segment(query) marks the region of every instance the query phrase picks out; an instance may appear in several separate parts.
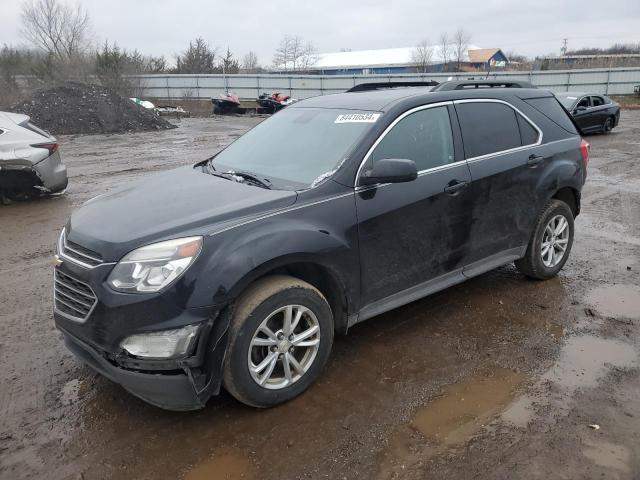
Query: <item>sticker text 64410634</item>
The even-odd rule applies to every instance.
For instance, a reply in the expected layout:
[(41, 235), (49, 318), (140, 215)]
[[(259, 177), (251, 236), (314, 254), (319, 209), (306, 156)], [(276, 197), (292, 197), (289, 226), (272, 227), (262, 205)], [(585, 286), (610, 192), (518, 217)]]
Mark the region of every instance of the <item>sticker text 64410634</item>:
[(338, 115), (334, 123), (373, 123), (377, 121), (381, 114), (379, 113), (354, 113), (350, 114), (344, 114)]

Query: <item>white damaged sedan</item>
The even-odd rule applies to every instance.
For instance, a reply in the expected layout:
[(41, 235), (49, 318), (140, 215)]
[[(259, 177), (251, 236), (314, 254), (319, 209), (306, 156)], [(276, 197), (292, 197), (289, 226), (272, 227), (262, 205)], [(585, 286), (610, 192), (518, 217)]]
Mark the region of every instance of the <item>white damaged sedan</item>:
[(68, 181), (66, 168), (61, 159), (59, 151), (59, 145), (54, 137), (30, 122), (30, 116), (0, 111), (0, 196), (3, 201), (10, 198), (24, 198), (59, 192), (66, 188)]

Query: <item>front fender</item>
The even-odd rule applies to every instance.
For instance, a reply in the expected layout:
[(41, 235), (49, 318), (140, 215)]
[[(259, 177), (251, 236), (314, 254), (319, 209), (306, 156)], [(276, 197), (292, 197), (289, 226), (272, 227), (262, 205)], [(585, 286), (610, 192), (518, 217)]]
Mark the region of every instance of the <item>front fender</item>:
[[(348, 302), (359, 297), (359, 268), (357, 244), (357, 230), (352, 196), (335, 202), (345, 201), (344, 209), (334, 205), (341, 214), (328, 210), (318, 216), (317, 206), (303, 213), (279, 215), (213, 235), (206, 238), (203, 253), (205, 257), (198, 273), (198, 278), (191, 296), (191, 304), (223, 306), (231, 302), (254, 280), (274, 269), (295, 263), (309, 263), (317, 265), (327, 271), (340, 286)], [(322, 222), (322, 215), (327, 220)]]

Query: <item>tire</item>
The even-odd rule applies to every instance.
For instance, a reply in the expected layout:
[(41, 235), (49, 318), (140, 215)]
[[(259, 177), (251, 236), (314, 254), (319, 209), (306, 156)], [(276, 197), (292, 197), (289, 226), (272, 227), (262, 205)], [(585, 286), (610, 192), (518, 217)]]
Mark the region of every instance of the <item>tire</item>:
[[(526, 276), (534, 279), (543, 280), (556, 276), (568, 259), (574, 239), (574, 219), (572, 210), (565, 202), (554, 199), (547, 204), (538, 217), (534, 230), (528, 244), (525, 256), (515, 262), (517, 269)], [(566, 223), (566, 235), (564, 230), (558, 235), (551, 235), (547, 228), (552, 221), (559, 222), (558, 218), (563, 218)], [(546, 249), (545, 255), (543, 257), (543, 239), (546, 244), (551, 243), (550, 247)], [(566, 246), (561, 257), (557, 258), (563, 245)], [(557, 226), (556, 231), (561, 228), (562, 223), (553, 223)]]
[(602, 128), (602, 133), (605, 134), (611, 133), (612, 129), (613, 129), (614, 121), (612, 117), (608, 117), (605, 121)]
[[(321, 292), (311, 285), (293, 277), (279, 275), (266, 277), (255, 282), (236, 302), (229, 329), (229, 340), (223, 368), (223, 380), (226, 390), (242, 403), (259, 408), (266, 408), (291, 400), (307, 389), (320, 375), (328, 359), (332, 347), (334, 328), (331, 308)], [(289, 308), (291, 312), (290, 319), (294, 320), (300, 311), (300, 319), (294, 329), (292, 336), (284, 336), (286, 313)], [(302, 338), (301, 333), (316, 332), (307, 338)], [(253, 371), (265, 363), (268, 365), (258, 372)]]

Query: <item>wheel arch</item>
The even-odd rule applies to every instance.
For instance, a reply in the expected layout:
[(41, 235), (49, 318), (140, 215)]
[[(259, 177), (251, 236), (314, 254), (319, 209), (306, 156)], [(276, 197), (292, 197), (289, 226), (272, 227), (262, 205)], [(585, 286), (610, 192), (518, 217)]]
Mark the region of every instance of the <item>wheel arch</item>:
[(565, 186), (560, 188), (553, 194), (551, 198), (556, 199), (562, 201), (568, 205), (571, 209), (575, 218), (579, 215), (581, 206), (580, 203), (580, 199), (581, 195), (579, 190), (573, 187), (569, 186)]
[(229, 300), (234, 301), (256, 281), (269, 275), (288, 275), (304, 281), (315, 287), (323, 294), (330, 306), (334, 317), (334, 328), (336, 332), (345, 334), (347, 330), (347, 317), (352, 308), (345, 283), (337, 271), (317, 257), (307, 254), (293, 254), (270, 260), (260, 265), (249, 272), (234, 284), (229, 291)]

